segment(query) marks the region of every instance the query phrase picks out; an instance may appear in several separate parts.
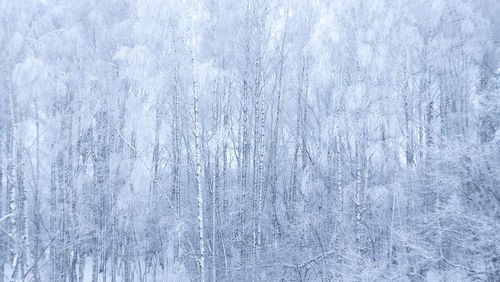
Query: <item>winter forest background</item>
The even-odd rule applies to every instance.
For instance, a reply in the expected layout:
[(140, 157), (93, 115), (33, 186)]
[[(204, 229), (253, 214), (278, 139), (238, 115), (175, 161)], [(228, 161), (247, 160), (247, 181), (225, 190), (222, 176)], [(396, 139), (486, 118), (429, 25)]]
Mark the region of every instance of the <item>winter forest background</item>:
[(105, 0), (0, 0), (0, 282), (7, 281), (496, 281), (500, 280), (500, 3), (495, 0), (355, 0), (349, 1), (237, 0)]

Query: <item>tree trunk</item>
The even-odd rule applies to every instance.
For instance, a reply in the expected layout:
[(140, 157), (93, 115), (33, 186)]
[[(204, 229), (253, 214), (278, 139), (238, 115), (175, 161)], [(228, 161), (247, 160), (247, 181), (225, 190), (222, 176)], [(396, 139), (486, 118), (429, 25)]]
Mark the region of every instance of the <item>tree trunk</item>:
[(34, 233), (32, 252), (33, 260), (33, 269), (32, 269), (34, 280), (36, 282), (40, 282), (40, 277), (38, 269), (38, 260), (40, 248), (40, 222), (41, 218), (40, 213), (40, 201), (39, 197), (40, 191), (40, 131), (38, 111), (38, 104), (35, 99), (35, 107), (36, 129), (36, 180), (35, 185), (33, 193), (34, 201), (33, 215)]
[(339, 125), (340, 121), (340, 104), (342, 99), (340, 97), (337, 106), (337, 111), (336, 132), (336, 155), (337, 177), (337, 182), (338, 204), (337, 229), (336, 239), (337, 251), (337, 262), (339, 267), (338, 276), (339, 281), (343, 281), (343, 275), (342, 271), (343, 265), (343, 201), (342, 178), (341, 165), (340, 146), (341, 139), (340, 134), (340, 129)]
[(195, 181), (197, 193), (198, 211), (198, 219), (199, 243), (200, 253), (199, 257), (200, 281), (203, 282), (205, 281), (205, 272), (204, 249), (204, 239), (203, 202), (203, 191), (201, 185), (201, 152), (199, 120), (199, 116), (198, 107), (199, 99), (197, 90), (196, 69), (196, 64), (195, 59), (194, 52), (195, 51), (191, 50), (191, 60), (193, 71), (193, 85), (194, 107), (194, 126), (195, 148)]

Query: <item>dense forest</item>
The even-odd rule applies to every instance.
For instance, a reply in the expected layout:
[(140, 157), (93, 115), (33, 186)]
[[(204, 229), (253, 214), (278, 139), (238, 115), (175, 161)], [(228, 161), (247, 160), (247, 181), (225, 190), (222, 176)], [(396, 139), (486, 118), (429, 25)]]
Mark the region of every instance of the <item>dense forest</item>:
[(28, 0), (24, 1), (0, 0), (0, 281), (464, 281), (499, 281), (500, 273), (500, 3), (496, 0), (243, 0)]

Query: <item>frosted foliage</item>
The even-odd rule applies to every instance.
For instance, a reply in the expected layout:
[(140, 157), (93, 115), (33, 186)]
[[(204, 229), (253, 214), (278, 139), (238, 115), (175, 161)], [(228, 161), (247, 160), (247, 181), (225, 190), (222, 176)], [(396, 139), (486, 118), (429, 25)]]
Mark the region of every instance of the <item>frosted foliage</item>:
[(13, 80), (20, 93), (19, 97), (26, 97), (20, 100), (32, 99), (31, 98), (39, 96), (43, 88), (43, 84), (47, 78), (47, 72), (46, 68), (42, 62), (33, 57), (29, 57), (24, 60), (24, 62), (16, 65), (13, 71)]
[(350, 1), (220, 0), (171, 1), (157, 0), (48, 0), (0, 1), (0, 281), (126, 281), (498, 281), (500, 277), (500, 50), (499, 1), (491, 0), (354, 0)]

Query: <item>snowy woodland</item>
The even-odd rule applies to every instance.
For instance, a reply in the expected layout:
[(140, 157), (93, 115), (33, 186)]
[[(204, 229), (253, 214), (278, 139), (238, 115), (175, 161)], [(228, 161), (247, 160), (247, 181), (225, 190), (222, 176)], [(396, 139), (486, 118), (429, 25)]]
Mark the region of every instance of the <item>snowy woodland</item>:
[(105, 0), (0, 0), (0, 281), (480, 281), (500, 281), (500, 4), (495, 0)]

